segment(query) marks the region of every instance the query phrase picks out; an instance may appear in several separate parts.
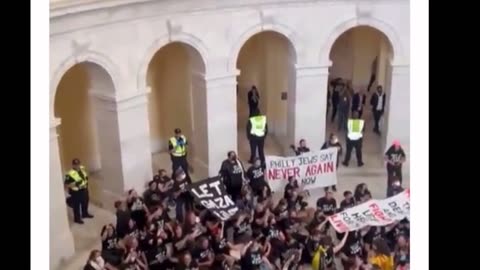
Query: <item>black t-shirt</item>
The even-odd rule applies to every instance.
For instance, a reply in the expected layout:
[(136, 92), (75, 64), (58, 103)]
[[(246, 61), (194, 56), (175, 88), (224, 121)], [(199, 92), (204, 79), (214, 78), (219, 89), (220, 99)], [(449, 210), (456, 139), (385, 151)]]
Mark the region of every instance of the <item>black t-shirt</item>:
[(316, 239), (316, 238), (309, 237), (306, 243), (306, 248), (307, 250), (303, 252), (307, 252), (307, 255), (308, 253), (310, 259), (311, 259), (315, 251), (316, 251), (320, 244), (320, 239)]
[(115, 235), (111, 235), (113, 236), (106, 236), (108, 237), (104, 240), (102, 240), (102, 250), (115, 250), (117, 246), (117, 239)]
[(188, 180), (186, 178), (182, 180), (178, 180), (174, 181), (173, 187), (173, 191), (176, 192), (183, 192), (187, 191)]
[(145, 255), (149, 266), (157, 265), (160, 264), (164, 263), (167, 259), (167, 249), (165, 245), (166, 244), (161, 244), (155, 247), (154, 247), (147, 251)]
[(274, 210), (275, 217), (279, 220), (283, 219), (288, 218), (288, 206), (283, 209), (279, 206), (277, 206)]
[(289, 193), (294, 190), (298, 188), (299, 186), (298, 187), (298, 183), (299, 182), (295, 181), (291, 183), (287, 183), (284, 189), (284, 198), (288, 200), (290, 197)]
[(333, 215), (335, 212), (337, 207), (336, 200), (333, 198), (328, 199), (325, 197), (323, 197), (318, 199), (316, 204), (318, 208), (322, 210), (325, 215), (330, 216), (328, 215)]
[(123, 238), (128, 232), (128, 224), (131, 217), (129, 211), (117, 210), (116, 213), (116, 231), (119, 238)]
[(247, 251), (241, 259), (241, 269), (244, 270), (248, 270), (255, 269), (261, 265), (262, 263), (262, 256), (259, 250), (254, 252), (250, 251)]
[(208, 248), (207, 249), (203, 249), (199, 248), (200, 249), (195, 249), (192, 253), (192, 258), (196, 260), (197, 262), (202, 263), (207, 262), (209, 259), (209, 255), (212, 254), (212, 249)]
[(241, 188), (243, 183), (243, 177), (242, 179), (243, 169), (243, 163), (241, 166), (241, 161), (237, 161), (233, 163), (229, 160), (225, 160), (222, 164), (220, 172), (224, 180), (224, 184), (225, 184), (227, 188), (231, 189), (235, 188)]
[(150, 189), (149, 189), (145, 191), (143, 197), (148, 208), (156, 205), (160, 205), (161, 203), (161, 195), (159, 191), (153, 191)]
[(228, 242), (226, 238), (222, 238), (222, 239), (214, 241), (213, 248), (213, 252), (214, 250), (215, 254), (226, 254), (228, 255), (230, 251), (230, 249), (228, 246)]
[(404, 151), (401, 147), (397, 150), (396, 150), (394, 146), (392, 146), (386, 151), (385, 156), (387, 156), (388, 160), (392, 161), (397, 164), (400, 165), (401, 165), (400, 161), (405, 158), (406, 158), (406, 155)]
[(258, 195), (262, 193), (264, 187), (267, 186), (264, 175), (264, 170), (262, 167), (256, 168), (252, 165), (247, 171), (246, 175), (247, 177), (250, 181), (250, 185), (254, 193)]
[(368, 231), (363, 238), (364, 242), (370, 244), (372, 244), (375, 239), (382, 238), (385, 236), (385, 227), (370, 227)]
[(297, 195), (297, 197), (295, 198), (289, 197), (291, 198), (287, 199), (287, 203), (288, 209), (293, 210), (297, 210), (295, 211), (301, 210), (303, 202), (303, 197)]
[(348, 236), (345, 244), (342, 250), (345, 255), (349, 256), (349, 257), (357, 255), (361, 257), (362, 252), (361, 237), (360, 232), (356, 231), (354, 232), (350, 232)]
[(242, 235), (246, 233), (250, 230), (251, 230), (251, 225), (249, 222), (248, 218), (245, 218), (239, 225), (234, 227), (234, 237), (237, 237)]
[(342, 211), (348, 208), (355, 206), (355, 201), (353, 197), (351, 199), (347, 201), (346, 199), (342, 200), (340, 204), (340, 210)]
[(163, 229), (166, 223), (170, 222), (170, 220), (171, 220), (166, 211), (163, 211), (162, 214), (156, 217), (152, 218), (151, 223), (155, 225), (155, 229), (158, 230)]

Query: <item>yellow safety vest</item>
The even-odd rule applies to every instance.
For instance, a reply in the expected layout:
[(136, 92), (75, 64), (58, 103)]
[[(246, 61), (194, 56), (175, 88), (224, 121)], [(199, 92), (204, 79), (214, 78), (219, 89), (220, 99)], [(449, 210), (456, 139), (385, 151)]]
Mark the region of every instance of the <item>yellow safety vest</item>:
[(173, 150), (172, 155), (178, 157), (185, 156), (186, 154), (186, 145), (187, 141), (185, 136), (181, 135), (181, 137), (183, 140), (184, 141), (184, 145), (180, 145), (177, 143), (177, 139), (176, 137), (172, 137), (170, 138), (170, 142), (173, 148)]
[(84, 166), (80, 166), (80, 169), (84, 175), (85, 179), (81, 177), (79, 173), (76, 170), (72, 169), (68, 172), (68, 176), (72, 178), (75, 182), (76, 186), (72, 187), (71, 189), (75, 191), (78, 191), (79, 189), (83, 189), (87, 187), (87, 179), (88, 175)]
[(347, 137), (352, 140), (357, 140), (363, 137), (362, 131), (364, 126), (364, 120), (358, 119), (349, 119), (347, 124), (348, 134), (347, 132)]
[(323, 270), (320, 264), (325, 262), (321, 262), (321, 255), (326, 253), (326, 250), (321, 246), (319, 246), (315, 252), (312, 261), (312, 270)]
[(251, 129), (250, 134), (251, 134), (258, 137), (262, 137), (265, 135), (267, 120), (266, 116), (262, 115), (258, 116), (249, 117), (251, 118), (249, 120), (251, 124)]

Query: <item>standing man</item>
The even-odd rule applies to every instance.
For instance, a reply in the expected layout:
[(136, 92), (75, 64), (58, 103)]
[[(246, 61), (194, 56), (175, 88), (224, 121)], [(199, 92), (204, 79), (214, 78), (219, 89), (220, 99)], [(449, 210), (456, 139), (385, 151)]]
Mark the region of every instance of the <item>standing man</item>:
[(251, 117), (253, 115), (254, 111), (258, 110), (260, 95), (259, 97), (259, 93), (255, 85), (253, 85), (251, 89), (248, 93), (248, 97), (249, 115)]
[(383, 90), (382, 86), (378, 85), (380, 86), (377, 86), (377, 91), (371, 96), (370, 103), (371, 107), (372, 105), (372, 109), (374, 120), (374, 127), (373, 131), (379, 135), (380, 135), (379, 124), (379, 122), (384, 112), (386, 100), (386, 96)]
[(400, 184), (402, 183), (402, 165), (406, 160), (406, 155), (400, 144), (399, 140), (394, 140), (392, 144), (388, 149), (385, 154), (385, 160), (387, 163), (386, 167), (388, 176), (388, 186), (391, 186), (395, 178), (399, 180)]
[(338, 129), (339, 131), (346, 130), (347, 126), (347, 120), (349, 116), (350, 108), (350, 95), (348, 89), (349, 88), (344, 87), (339, 99), (338, 106)]
[(236, 153), (233, 151), (229, 151), (227, 154), (227, 159), (222, 162), (221, 167), (218, 174), (222, 177), (227, 192), (231, 197), (234, 202), (241, 197), (241, 191), (243, 187), (245, 171), (242, 163), (237, 157)]
[(359, 167), (363, 166), (364, 164), (362, 160), (362, 146), (363, 136), (364, 124), (364, 120), (358, 118), (357, 112), (353, 114), (353, 119), (348, 119), (347, 128), (346, 149), (346, 153), (345, 158), (342, 164), (348, 167), (351, 156), (352, 150), (355, 149), (356, 156), (357, 160), (357, 163)]
[(188, 173), (187, 148), (186, 148), (188, 143), (186, 137), (182, 133), (180, 128), (176, 128), (174, 131), (174, 136), (169, 139), (169, 143), (168, 145), (172, 163), (172, 178), (175, 178), (175, 173), (178, 168), (181, 167), (189, 180)]
[(263, 166), (265, 163), (264, 146), (265, 138), (268, 132), (267, 119), (266, 115), (261, 115), (259, 110), (257, 108), (252, 114), (247, 124), (247, 137), (249, 141), (250, 146), (251, 154), (249, 161), (251, 163), (253, 163), (256, 156), (257, 148), (259, 156)]
[(331, 98), (332, 111), (331, 118), (331, 123), (333, 123), (335, 119), (335, 117), (337, 113), (338, 105), (340, 98), (340, 91), (342, 91), (344, 86), (344, 84), (341, 79), (342, 78), (337, 78), (331, 82), (332, 89)]
[(362, 118), (363, 113), (363, 109), (366, 102), (366, 95), (362, 92), (364, 91), (359, 91), (354, 89), (354, 94), (352, 98), (352, 104), (351, 108), (352, 116), (355, 112), (357, 113), (359, 118)]
[(72, 169), (66, 174), (65, 179), (65, 184), (68, 188), (71, 196), (67, 201), (67, 204), (73, 208), (74, 218), (74, 222), (80, 224), (84, 224), (82, 218), (94, 218), (88, 211), (89, 196), (88, 191), (88, 175), (86, 170), (84, 166), (82, 166), (80, 160), (76, 158), (72, 162)]

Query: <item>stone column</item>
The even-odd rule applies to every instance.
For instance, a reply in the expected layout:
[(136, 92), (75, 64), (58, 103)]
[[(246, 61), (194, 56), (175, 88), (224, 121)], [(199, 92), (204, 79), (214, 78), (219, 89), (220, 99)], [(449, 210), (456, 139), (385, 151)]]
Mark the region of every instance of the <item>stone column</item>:
[(237, 111), (236, 78), (236, 74), (228, 74), (224, 76), (206, 77), (206, 101), (208, 121), (207, 123), (208, 127), (208, 170), (209, 176), (217, 176), (222, 162), (227, 156), (227, 152), (231, 150), (237, 151)]
[(94, 100), (95, 116), (98, 128), (98, 132), (99, 146), (102, 166), (101, 175), (102, 199), (103, 207), (112, 209), (113, 205), (113, 201), (123, 195), (125, 191), (133, 188), (140, 192), (144, 190), (146, 182), (152, 179), (152, 160), (150, 146), (150, 138), (147, 103), (147, 92), (146, 91), (132, 95), (116, 98), (101, 95), (97, 93), (93, 93)]
[(296, 85), (295, 89), (290, 89), (288, 95), (289, 102), (288, 103), (288, 142), (297, 143), (302, 138), (307, 140), (307, 143), (311, 150), (319, 149), (324, 142), (326, 130), (326, 113), (328, 82), (328, 66), (297, 66), (296, 71)]
[(49, 187), (50, 221), (50, 263), (51, 269), (56, 269), (62, 260), (67, 259), (74, 254), (74, 239), (69, 225), (63, 180), (64, 176), (62, 169), (59, 150), (57, 128), (60, 124), (60, 119), (54, 119), (50, 125), (50, 183)]

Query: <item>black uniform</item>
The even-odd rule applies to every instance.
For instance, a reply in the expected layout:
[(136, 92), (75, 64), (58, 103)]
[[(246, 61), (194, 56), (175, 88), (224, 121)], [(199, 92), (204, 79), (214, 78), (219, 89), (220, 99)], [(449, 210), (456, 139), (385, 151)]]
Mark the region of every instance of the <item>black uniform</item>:
[[(188, 165), (187, 154), (186, 154), (182, 156), (175, 156), (171, 154), (170, 153), (172, 164), (172, 178), (174, 178), (174, 173), (180, 166), (186, 174), (189, 179), (188, 169)], [(184, 145), (185, 147), (188, 145), (188, 141), (185, 139), (184, 141), (184, 136), (180, 136), (182, 137), (176, 138), (178, 144)], [(169, 139), (168, 147), (169, 151), (173, 151), (174, 147)]]
[[(75, 183), (77, 188), (76, 190), (69, 188), (69, 194), (72, 196), (67, 199), (67, 205), (73, 208), (74, 217), (74, 221), (78, 223), (83, 223), (82, 218), (90, 217), (91, 216), (88, 211), (88, 204), (89, 200), (88, 195), (88, 190), (87, 186), (80, 188), (79, 185), (81, 183), (76, 183), (74, 179), (68, 174), (65, 177), (65, 184), (68, 185)], [(81, 171), (83, 170), (78, 170), (77, 172), (79, 176), (84, 180), (82, 181), (88, 181), (88, 177)]]
[(255, 135), (251, 134), (252, 125), (249, 118), (247, 124), (246, 131), (248, 140), (249, 140), (251, 154), (249, 162), (253, 163), (256, 155), (257, 150), (258, 148), (258, 151), (259, 157), (263, 165), (264, 163), (265, 165), (265, 158), (264, 149), (265, 137), (267, 136), (268, 132), (268, 124), (265, 125), (265, 130), (264, 135), (260, 137)]
[[(358, 166), (363, 166), (364, 164), (362, 158), (362, 152), (363, 136), (357, 139), (351, 139), (348, 137), (348, 133), (347, 131), (346, 144), (346, 153), (345, 158), (342, 164), (346, 166), (348, 166), (351, 156), (352, 150), (355, 149), (355, 152)], [(363, 134), (364, 127), (364, 125), (361, 131)], [(357, 119), (352, 119), (355, 120)]]

